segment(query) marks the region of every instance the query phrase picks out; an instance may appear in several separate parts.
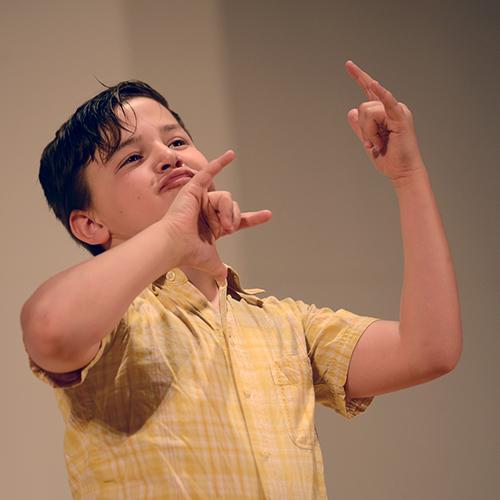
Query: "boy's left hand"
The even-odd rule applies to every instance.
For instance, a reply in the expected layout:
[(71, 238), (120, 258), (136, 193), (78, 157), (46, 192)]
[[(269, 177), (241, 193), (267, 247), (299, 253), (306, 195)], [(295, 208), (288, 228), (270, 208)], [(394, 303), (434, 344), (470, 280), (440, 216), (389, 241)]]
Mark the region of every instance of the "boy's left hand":
[(413, 123), (412, 113), (406, 105), (396, 100), (392, 94), (365, 72), (351, 61), (347, 61), (345, 65), (347, 71), (364, 91), (368, 99), (357, 108), (351, 109), (348, 113), (348, 122), (362, 143), (375, 168), (396, 183), (405, 179), (416, 171), (424, 168), (419, 149)]

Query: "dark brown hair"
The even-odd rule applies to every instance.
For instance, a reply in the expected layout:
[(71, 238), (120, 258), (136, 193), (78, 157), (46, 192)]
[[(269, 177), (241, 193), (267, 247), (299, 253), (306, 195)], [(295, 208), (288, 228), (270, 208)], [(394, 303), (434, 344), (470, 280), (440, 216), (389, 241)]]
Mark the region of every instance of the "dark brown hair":
[(103, 91), (80, 106), (74, 113), (57, 131), (53, 140), (45, 148), (40, 159), (39, 179), (49, 206), (68, 231), (74, 240), (83, 246), (94, 255), (102, 253), (105, 249), (100, 245), (91, 245), (81, 241), (73, 235), (69, 222), (70, 213), (76, 209), (86, 210), (90, 205), (90, 193), (83, 174), (85, 167), (94, 160), (97, 152), (103, 162), (108, 160), (119, 146), (121, 139), (121, 131), (126, 130), (131, 132), (117, 116), (116, 111), (120, 108), (124, 113), (124, 103), (135, 97), (145, 97), (153, 99), (169, 110), (180, 125), (188, 132), (180, 116), (171, 109), (167, 101), (162, 95), (147, 84), (136, 79), (122, 82)]

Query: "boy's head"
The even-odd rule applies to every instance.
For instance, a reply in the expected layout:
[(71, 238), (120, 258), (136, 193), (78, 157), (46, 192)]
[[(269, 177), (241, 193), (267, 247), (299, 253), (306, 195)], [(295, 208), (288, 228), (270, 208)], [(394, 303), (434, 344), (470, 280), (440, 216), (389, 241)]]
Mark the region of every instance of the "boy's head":
[[(191, 138), (180, 116), (171, 109), (166, 99), (147, 84), (139, 81), (124, 81), (103, 91), (80, 106), (70, 118), (57, 131), (54, 139), (44, 149), (40, 162), (39, 179), (49, 205), (74, 239), (94, 255), (101, 253), (110, 246), (112, 238), (128, 238), (132, 234), (122, 234), (122, 228), (115, 228), (114, 220), (109, 218), (109, 206), (106, 213), (95, 206), (96, 189), (101, 182), (112, 181), (111, 190), (121, 189), (122, 194), (129, 195), (131, 207), (138, 211), (148, 209), (137, 205), (146, 193), (134, 190), (137, 184), (156, 184), (157, 174), (152, 174), (151, 164), (161, 162), (165, 171), (173, 160), (167, 157), (172, 152), (182, 156), (183, 143), (189, 142), (193, 150)], [(126, 164), (136, 168), (149, 169), (147, 178), (143, 175), (139, 180), (137, 172), (124, 179), (126, 169), (116, 165), (117, 155), (132, 152), (131, 148), (141, 155), (143, 159), (134, 158)], [(168, 123), (173, 131), (168, 137), (159, 131), (158, 136), (164, 144), (160, 144), (155, 135), (155, 129)], [(137, 135), (142, 140), (124, 148), (123, 142)], [(173, 132), (180, 138), (172, 146), (166, 142), (172, 141)], [(118, 213), (113, 215), (127, 215), (117, 206)], [(108, 193), (101, 190), (100, 197), (105, 199)], [(136, 184), (131, 187), (130, 182), (135, 176)], [(193, 164), (203, 160), (196, 157)], [(124, 186), (130, 191), (123, 193)], [(110, 199), (116, 193), (110, 192)], [(197, 169), (197, 165), (193, 165), (191, 169)]]

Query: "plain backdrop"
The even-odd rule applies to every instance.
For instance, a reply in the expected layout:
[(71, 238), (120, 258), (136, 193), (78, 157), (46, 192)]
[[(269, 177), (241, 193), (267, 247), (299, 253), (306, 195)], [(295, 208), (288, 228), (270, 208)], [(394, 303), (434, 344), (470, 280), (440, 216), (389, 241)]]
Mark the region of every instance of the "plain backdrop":
[(318, 405), (316, 423), (323, 452), (329, 497), (339, 500), (445, 499), (462, 500), (499, 498), (498, 457), (499, 247), (498, 81), (499, 11), (495, 1), (394, 1), (377, 2), (225, 0), (173, 1), (22, 1), (3, 1), (0, 20), (2, 299), (3, 330), (1, 356), (1, 498), (55, 500), (70, 498), (63, 458), (63, 426), (51, 389), (31, 376), (21, 338), (18, 313), (23, 303), (41, 282), (61, 270), (90, 257), (75, 245), (47, 208), (37, 177), (40, 152), (78, 105), (101, 90), (97, 78), (108, 84), (137, 77), (163, 92), (188, 125), (200, 149), (211, 159), (231, 147), (237, 151), (237, 159), (218, 179), (218, 187), (232, 191), (244, 210), (271, 208), (274, 217), (268, 225), (236, 234), (221, 243), (225, 260), (239, 270), (244, 286), (265, 288), (268, 293), (387, 319), (398, 319), (402, 271), (402, 254), (397, 201), (389, 182), (374, 170), (346, 122), (346, 112), (365, 98), (343, 69), (345, 59), (357, 61), (412, 109), (421, 146), (448, 235), (456, 268), (463, 312), (464, 352), (457, 369), (432, 383), (377, 397), (366, 414), (349, 421)]

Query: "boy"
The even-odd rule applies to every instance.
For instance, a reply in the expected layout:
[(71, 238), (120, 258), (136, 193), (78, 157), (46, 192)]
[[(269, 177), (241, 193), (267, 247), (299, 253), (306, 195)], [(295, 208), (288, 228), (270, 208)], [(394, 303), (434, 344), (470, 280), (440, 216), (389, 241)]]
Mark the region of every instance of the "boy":
[(258, 291), (243, 289), (235, 272), (221, 262), (214, 241), (235, 231), (268, 222), (270, 211), (242, 213), (230, 193), (215, 190), (213, 178), (235, 158), (231, 150), (209, 163), (196, 148), (180, 116), (171, 109), (165, 99), (145, 84), (129, 81), (108, 89), (80, 107), (43, 152), (39, 176), (49, 204), (72, 235), (96, 256), (49, 279), (28, 299), (21, 313), (24, 340), (34, 373), (54, 386), (66, 426), (65, 455), (73, 495), (77, 498), (326, 498), (321, 453), (314, 427), (314, 406), (317, 401), (350, 418), (364, 411), (376, 395), (419, 384), (449, 372), (457, 364), (461, 350), (461, 325), (458, 296), (450, 254), (424, 164), (420, 155), (409, 109), (349, 60), (345, 68), (363, 89), (369, 100), (349, 112), (348, 120), (376, 168), (393, 182), (400, 206), (405, 262), (400, 321), (386, 321), (273, 297), (257, 298)]

